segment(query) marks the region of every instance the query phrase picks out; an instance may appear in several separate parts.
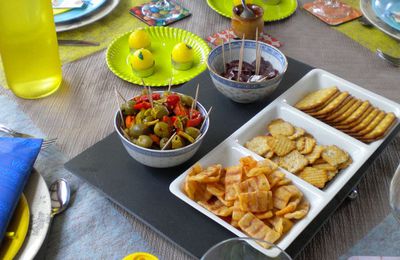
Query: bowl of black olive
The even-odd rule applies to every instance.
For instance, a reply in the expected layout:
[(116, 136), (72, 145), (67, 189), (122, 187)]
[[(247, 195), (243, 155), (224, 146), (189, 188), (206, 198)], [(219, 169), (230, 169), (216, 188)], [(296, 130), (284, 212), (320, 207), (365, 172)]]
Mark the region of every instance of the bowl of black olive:
[(272, 93), (277, 87), (281, 81), (287, 69), (288, 63), (284, 54), (276, 48), (263, 42), (258, 42), (251, 40), (237, 40), (230, 43), (225, 43), (214, 48), (209, 54), (207, 61), (208, 69), (212, 80), (217, 90), (227, 97), (238, 103), (250, 103), (264, 99)]
[(206, 109), (198, 102), (193, 105), (194, 99), (190, 96), (174, 92), (158, 91), (151, 94), (144, 92), (140, 95), (133, 98), (122, 104), (119, 110), (115, 113), (114, 124), (115, 129), (118, 134), (123, 145), (131, 157), (141, 163), (150, 167), (163, 168), (172, 167), (180, 164), (190, 159), (198, 150), (209, 128), (209, 120)]

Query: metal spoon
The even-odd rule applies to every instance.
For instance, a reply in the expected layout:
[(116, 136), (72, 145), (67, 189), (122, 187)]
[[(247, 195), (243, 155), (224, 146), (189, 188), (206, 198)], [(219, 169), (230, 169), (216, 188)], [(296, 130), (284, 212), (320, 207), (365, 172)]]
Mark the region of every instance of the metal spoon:
[(254, 12), (250, 9), (248, 7), (245, 2), (245, 0), (241, 0), (243, 8), (243, 12), (240, 15), (241, 17), (246, 18), (251, 18), (255, 17), (255, 16)]
[(49, 189), (50, 193), (51, 203), (51, 207), (50, 222), (49, 227), (47, 231), (46, 238), (44, 242), (35, 259), (44, 259), (46, 254), (48, 239), (48, 235), (50, 231), (50, 226), (55, 215), (57, 215), (65, 211), (69, 204), (70, 200), (70, 194), (71, 192), (69, 183), (65, 179), (61, 178), (51, 184)]
[(359, 23), (364, 26), (367, 27), (371, 28), (372, 26), (373, 28), (373, 25), (368, 19), (363, 16), (359, 17), (361, 18), (358, 18)]
[(398, 57), (394, 57), (390, 55), (385, 53), (379, 49), (377, 49), (376, 52), (378, 56), (379, 57), (392, 64), (393, 66), (400, 67), (400, 58)]
[(50, 190), (51, 206), (51, 218), (52, 218), (56, 215), (62, 213), (68, 206), (70, 199), (70, 188), (69, 184), (65, 179), (61, 178), (52, 183), (49, 190)]

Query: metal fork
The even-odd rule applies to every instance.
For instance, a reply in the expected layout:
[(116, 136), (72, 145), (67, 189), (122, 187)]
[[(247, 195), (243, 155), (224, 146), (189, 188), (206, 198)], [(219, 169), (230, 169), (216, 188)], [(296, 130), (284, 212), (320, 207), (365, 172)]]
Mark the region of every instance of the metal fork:
[[(18, 132), (4, 125), (0, 124), (0, 132), (2, 132), (14, 137), (25, 138), (35, 138), (34, 136), (27, 134)], [(47, 139), (43, 141), (42, 146), (43, 150), (44, 149), (48, 147), (52, 144), (56, 142), (57, 138), (50, 138), (52, 139)]]
[(376, 52), (379, 57), (385, 60), (393, 65), (393, 66), (400, 67), (400, 58), (396, 57), (394, 57), (383, 52), (379, 49), (377, 49)]

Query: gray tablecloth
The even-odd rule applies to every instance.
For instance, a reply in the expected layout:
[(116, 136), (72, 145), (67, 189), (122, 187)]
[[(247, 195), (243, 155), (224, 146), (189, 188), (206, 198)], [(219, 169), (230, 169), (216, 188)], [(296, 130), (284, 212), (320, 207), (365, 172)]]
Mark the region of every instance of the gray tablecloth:
[(400, 223), (396, 220), (392, 214), (390, 214), (378, 225), (374, 228), (362, 239), (344, 255), (340, 257), (340, 260), (346, 260), (353, 256), (386, 256), (397, 257), (394, 259), (400, 260)]
[[(144, 251), (157, 254), (157, 249), (150, 248), (143, 237), (127, 219), (115, 208), (111, 202), (87, 184), (65, 170), (63, 166), (66, 160), (62, 154), (55, 145), (41, 152), (36, 162), (35, 167), (44, 178), (49, 186), (56, 179), (62, 177), (67, 179), (72, 186), (71, 204), (68, 210), (54, 218), (48, 238), (36, 259), (119, 259), (132, 252)], [(0, 96), (0, 117), (2, 123), (16, 130), (39, 137), (44, 137), (43, 133), (35, 126), (28, 116), (23, 113), (15, 103), (5, 96)]]

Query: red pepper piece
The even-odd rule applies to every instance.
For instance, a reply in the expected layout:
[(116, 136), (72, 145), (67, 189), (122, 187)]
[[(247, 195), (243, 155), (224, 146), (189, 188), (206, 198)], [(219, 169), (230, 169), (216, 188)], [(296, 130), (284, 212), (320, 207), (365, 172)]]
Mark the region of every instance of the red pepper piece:
[(135, 104), (133, 108), (137, 110), (146, 109), (151, 108), (151, 104), (148, 102), (143, 102)]
[(189, 119), (186, 125), (186, 127), (195, 127), (201, 124), (202, 120), (202, 117), (200, 113), (195, 117), (194, 118), (192, 114), (192, 119)]
[(180, 99), (181, 98), (177, 95), (175, 94), (171, 94), (167, 96), (167, 98), (166, 102), (168, 107), (172, 109), (176, 107), (175, 106), (179, 103)]
[(188, 114), (185, 107), (180, 103), (177, 103), (173, 111), (174, 112), (176, 116), (184, 116), (188, 115)]

